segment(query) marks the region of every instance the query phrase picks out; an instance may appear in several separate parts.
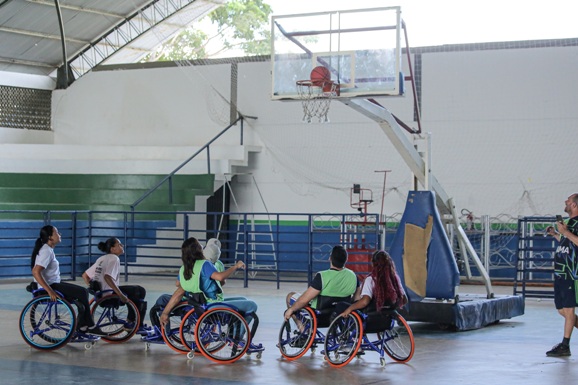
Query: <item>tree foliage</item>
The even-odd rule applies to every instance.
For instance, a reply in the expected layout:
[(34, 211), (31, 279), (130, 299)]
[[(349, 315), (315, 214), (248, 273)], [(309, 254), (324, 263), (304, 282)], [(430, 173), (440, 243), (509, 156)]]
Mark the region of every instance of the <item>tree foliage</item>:
[(165, 61), (188, 60), (216, 57), (221, 57), (228, 51), (237, 51), (230, 56), (238, 56), (239, 50), (245, 55), (269, 55), (271, 50), (271, 35), (269, 25), (269, 17), (272, 12), (272, 8), (261, 0), (232, 0), (216, 9), (206, 16), (210, 21), (211, 31), (199, 29), (199, 25), (203, 24), (204, 19), (196, 22), (190, 27), (181, 32), (160, 47), (153, 53), (147, 56), (143, 61)]

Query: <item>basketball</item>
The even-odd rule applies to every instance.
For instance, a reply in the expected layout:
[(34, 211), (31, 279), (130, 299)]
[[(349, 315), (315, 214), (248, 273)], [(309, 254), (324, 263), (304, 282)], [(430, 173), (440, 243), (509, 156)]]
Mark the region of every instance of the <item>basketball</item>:
[(325, 82), (326, 83), (331, 82), (331, 75), (329, 70), (325, 67), (321, 66), (317, 66), (311, 71), (310, 78), (313, 85), (318, 86), (323, 86)]

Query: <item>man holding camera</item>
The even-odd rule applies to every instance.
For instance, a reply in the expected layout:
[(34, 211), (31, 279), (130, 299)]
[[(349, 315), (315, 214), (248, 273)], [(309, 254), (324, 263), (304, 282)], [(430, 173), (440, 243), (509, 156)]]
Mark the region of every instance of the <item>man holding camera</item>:
[(546, 353), (547, 356), (554, 357), (571, 356), (569, 343), (574, 327), (578, 328), (578, 319), (575, 313), (575, 309), (578, 304), (578, 192), (568, 197), (565, 203), (565, 207), (564, 211), (570, 216), (565, 224), (561, 216), (557, 216), (556, 222), (557, 232), (551, 225), (547, 230), (548, 235), (555, 237), (559, 242), (558, 246), (555, 253), (554, 264), (554, 295), (555, 305), (560, 315), (564, 316), (564, 337), (561, 343), (556, 345)]

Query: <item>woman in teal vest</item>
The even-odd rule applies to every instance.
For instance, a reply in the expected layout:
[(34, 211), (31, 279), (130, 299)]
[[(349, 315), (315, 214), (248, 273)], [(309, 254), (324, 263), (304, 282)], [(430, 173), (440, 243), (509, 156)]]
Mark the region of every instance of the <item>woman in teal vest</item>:
[(254, 318), (250, 315), (256, 313), (257, 305), (254, 301), (246, 299), (228, 299), (224, 301), (221, 283), (231, 276), (236, 270), (245, 268), (245, 264), (241, 261), (237, 261), (235, 265), (221, 272), (217, 271), (213, 263), (205, 258), (202, 247), (196, 238), (192, 237), (183, 242), (181, 249), (183, 266), (179, 270), (179, 279), (176, 289), (164, 310), (160, 318), (161, 323), (164, 327), (168, 321), (169, 315), (172, 308), (178, 304), (186, 292), (193, 293), (201, 293), (208, 303), (221, 302), (225, 303), (234, 307), (244, 314), (248, 324)]

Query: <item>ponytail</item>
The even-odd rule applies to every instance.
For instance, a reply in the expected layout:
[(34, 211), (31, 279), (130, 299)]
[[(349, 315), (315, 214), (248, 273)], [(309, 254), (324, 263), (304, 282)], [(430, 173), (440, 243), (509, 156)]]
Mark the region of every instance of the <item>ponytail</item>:
[(35, 245), (31, 255), (31, 269), (33, 269), (35, 265), (36, 259), (39, 252), (43, 245), (47, 243), (49, 239), (53, 234), (54, 228), (52, 225), (47, 225), (41, 228), (39, 238), (36, 239)]
[(99, 250), (108, 254), (110, 254), (111, 249), (119, 242), (117, 238), (110, 238), (103, 242), (99, 242), (98, 247)]

